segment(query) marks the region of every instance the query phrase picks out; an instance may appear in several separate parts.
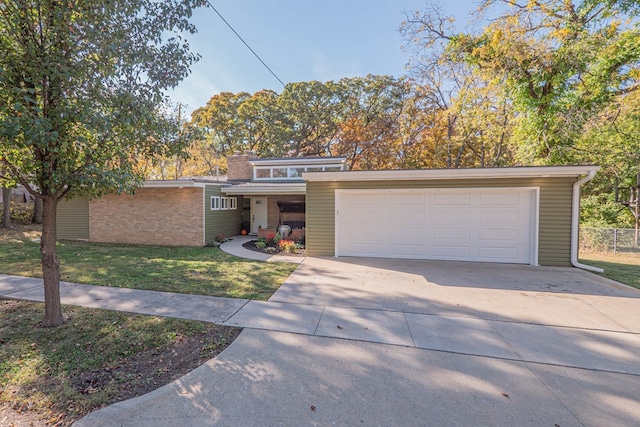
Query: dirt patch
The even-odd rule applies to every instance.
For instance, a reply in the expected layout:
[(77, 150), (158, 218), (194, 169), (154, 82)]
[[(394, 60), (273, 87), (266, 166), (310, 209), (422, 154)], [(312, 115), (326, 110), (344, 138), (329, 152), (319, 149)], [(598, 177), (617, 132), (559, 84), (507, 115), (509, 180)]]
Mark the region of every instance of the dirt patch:
[[(194, 325), (189, 329), (178, 322), (175, 329), (165, 329), (161, 332), (153, 332), (158, 336), (162, 333), (176, 334), (170, 341), (139, 352), (132, 351), (130, 356), (111, 358), (94, 369), (72, 369), (61, 374), (55, 369), (55, 352), (32, 335), (24, 334), (26, 340), (33, 343), (25, 347), (22, 359), (27, 364), (32, 363), (34, 353), (42, 352), (43, 367), (50, 367), (35, 373), (37, 377), (33, 380), (17, 377), (10, 382), (6, 376), (0, 384), (0, 420), (0, 426), (64, 427), (71, 424), (91, 412), (111, 404), (148, 393), (183, 376), (224, 350), (240, 333), (242, 329), (210, 324)], [(3, 317), (4, 326), (11, 325), (12, 330), (22, 325), (57, 346), (67, 344), (78, 351), (64, 351), (70, 361), (84, 354), (91, 359), (99, 350), (91, 345), (85, 347), (81, 339), (68, 338), (55, 340), (49, 338), (56, 330), (40, 329), (33, 321), (37, 304), (8, 300), (1, 300), (5, 317)], [(132, 315), (140, 318), (140, 322), (124, 331), (120, 346), (125, 353), (135, 345), (146, 345), (135, 341), (128, 342), (126, 337), (148, 324), (144, 334), (152, 334), (154, 323), (149, 323), (146, 316)], [(95, 316), (118, 316), (107, 318), (108, 324), (123, 325), (127, 320), (119, 313), (97, 310)], [(74, 326), (73, 333), (81, 338), (91, 329), (80, 331)], [(0, 334), (0, 346), (11, 342), (7, 335)], [(104, 328), (105, 320), (95, 317), (97, 324)], [(67, 311), (76, 310), (89, 312), (89, 309), (67, 307)], [(12, 355), (7, 355), (14, 363), (18, 363)], [(115, 326), (111, 334), (118, 333), (119, 329)], [(92, 318), (82, 318), (84, 323)]]

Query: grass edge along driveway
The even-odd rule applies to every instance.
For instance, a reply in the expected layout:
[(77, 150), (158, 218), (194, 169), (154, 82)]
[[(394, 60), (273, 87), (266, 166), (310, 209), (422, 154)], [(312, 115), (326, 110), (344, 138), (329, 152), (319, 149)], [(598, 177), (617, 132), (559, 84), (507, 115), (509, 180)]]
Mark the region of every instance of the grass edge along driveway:
[[(222, 252), (219, 248), (205, 247), (178, 247), (91, 243), (74, 241), (58, 242), (57, 248), (61, 267), (61, 280), (74, 283), (201, 295), (259, 300), (267, 300), (279, 287), (298, 265), (289, 263), (270, 263), (243, 259)], [(2, 230), (0, 234), (0, 273), (28, 277), (42, 277), (39, 248), (39, 243), (31, 241), (39, 236), (38, 231)]]

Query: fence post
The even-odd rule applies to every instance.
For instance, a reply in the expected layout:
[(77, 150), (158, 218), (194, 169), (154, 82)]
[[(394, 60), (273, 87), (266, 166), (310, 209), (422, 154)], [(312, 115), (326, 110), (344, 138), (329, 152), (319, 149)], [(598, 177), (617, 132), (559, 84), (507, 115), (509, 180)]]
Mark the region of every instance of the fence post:
[(614, 228), (614, 242), (613, 251), (614, 255), (617, 255), (617, 243), (618, 229), (616, 228)]

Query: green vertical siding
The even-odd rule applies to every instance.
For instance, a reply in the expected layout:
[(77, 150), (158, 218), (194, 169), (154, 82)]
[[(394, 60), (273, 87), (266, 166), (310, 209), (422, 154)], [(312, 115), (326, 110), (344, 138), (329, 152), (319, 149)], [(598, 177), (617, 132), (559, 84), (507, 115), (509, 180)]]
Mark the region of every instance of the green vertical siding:
[(213, 241), (217, 235), (225, 235), (226, 237), (239, 235), (241, 226), (243, 219), (242, 215), (243, 211), (243, 198), (240, 196), (228, 196), (231, 197), (237, 197), (237, 208), (234, 210), (211, 210), (210, 205), (210, 200), (212, 196), (223, 197), (227, 196), (221, 193), (221, 185), (206, 184), (204, 193), (205, 241), (205, 245)]
[(394, 189), (429, 188), (480, 188), (503, 187), (540, 187), (539, 220), (538, 261), (540, 265), (557, 266), (570, 266), (572, 186), (578, 178), (570, 177), (554, 177), (552, 178), (527, 178), (456, 180), (361, 181), (355, 182), (346, 181), (342, 182), (307, 182), (306, 211), (306, 236), (307, 254), (311, 256), (335, 256), (335, 189)]
[(80, 199), (62, 200), (58, 203), (57, 212), (57, 226), (56, 230), (58, 239), (66, 239), (89, 240), (89, 201), (85, 198)]

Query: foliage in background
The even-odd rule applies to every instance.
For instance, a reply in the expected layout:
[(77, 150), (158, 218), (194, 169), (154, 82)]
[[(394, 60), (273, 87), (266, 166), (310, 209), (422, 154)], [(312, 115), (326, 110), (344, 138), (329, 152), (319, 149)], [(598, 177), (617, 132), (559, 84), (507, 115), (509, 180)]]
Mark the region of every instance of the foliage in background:
[[(19, 203), (12, 201), (9, 204), (10, 208), (11, 222), (14, 224), (28, 224), (32, 222), (33, 210), (33, 204)], [(4, 203), (0, 203), (0, 210), (4, 210)]]
[(406, 41), (405, 49), (411, 54), (409, 69), (417, 84), (423, 85), (446, 120), (446, 133), (441, 132), (440, 139), (449, 151), (457, 151), (456, 155), (448, 154), (447, 167), (456, 167), (466, 152), (473, 152), (483, 166), (582, 164), (598, 164), (603, 168), (584, 189), (582, 220), (588, 226), (629, 226), (634, 223), (630, 212), (615, 201), (616, 180), (624, 189), (636, 185), (636, 175), (640, 170), (640, 116), (639, 112), (640, 62), (640, 28), (637, 18), (640, 7), (639, 2), (590, 0), (580, 1), (548, 0), (538, 1), (484, 0), (477, 11), (470, 13), (470, 24), (461, 32), (452, 17), (443, 15), (437, 5), (428, 2), (425, 8), (408, 15), (400, 30)]

